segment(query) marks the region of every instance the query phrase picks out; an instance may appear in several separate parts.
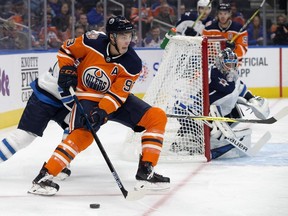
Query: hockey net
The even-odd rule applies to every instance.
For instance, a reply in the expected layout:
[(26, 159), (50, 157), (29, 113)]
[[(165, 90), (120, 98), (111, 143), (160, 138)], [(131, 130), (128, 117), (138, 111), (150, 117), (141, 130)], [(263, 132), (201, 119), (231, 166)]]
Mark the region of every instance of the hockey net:
[[(175, 36), (170, 41), (163, 54), (162, 60), (157, 73), (144, 96), (143, 100), (153, 106), (162, 108), (167, 114), (180, 115), (209, 115), (209, 110), (208, 65), (212, 64), (223, 45), (223, 39), (218, 38)], [(210, 135), (209, 128), (201, 121), (197, 121), (188, 119), (172, 118), (168, 118), (162, 151), (160, 157), (160, 161), (210, 161)], [(138, 158), (141, 151), (141, 134), (131, 132), (126, 139), (123, 151), (123, 158), (130, 159)]]

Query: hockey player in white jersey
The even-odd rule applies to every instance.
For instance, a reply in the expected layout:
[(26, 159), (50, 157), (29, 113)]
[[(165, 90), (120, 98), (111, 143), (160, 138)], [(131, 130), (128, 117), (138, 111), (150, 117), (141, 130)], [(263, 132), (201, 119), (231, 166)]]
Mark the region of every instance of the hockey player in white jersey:
[[(211, 11), (211, 5), (208, 0), (199, 0), (197, 3), (197, 11), (192, 11), (186, 12), (182, 15), (180, 19), (176, 24), (176, 29), (178, 34), (189, 36), (198, 36), (202, 35), (202, 32), (205, 27), (210, 25), (212, 23), (213, 19), (210, 15)], [(197, 20), (199, 16), (202, 16), (198, 21)]]
[[(9, 133), (5, 138), (0, 141), (0, 163), (6, 161), (17, 152), (30, 144), (38, 137), (42, 137), (43, 133), (51, 119), (57, 122), (64, 131), (63, 137), (68, 134), (68, 130), (69, 114), (74, 102), (70, 94), (59, 89), (57, 82), (58, 78), (58, 69), (55, 69), (52, 73), (47, 71), (48, 72), (42, 74), (34, 81), (30, 84), (33, 90), (33, 92), (29, 99), (16, 129)], [(71, 171), (67, 168), (65, 168), (60, 175), (60, 178), (64, 178), (70, 175)], [(57, 67), (57, 63), (53, 68)]]

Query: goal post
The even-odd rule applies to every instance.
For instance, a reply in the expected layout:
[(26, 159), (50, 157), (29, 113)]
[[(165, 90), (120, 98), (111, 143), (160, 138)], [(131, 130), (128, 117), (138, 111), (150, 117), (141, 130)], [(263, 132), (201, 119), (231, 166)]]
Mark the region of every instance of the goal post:
[[(171, 38), (163, 53), (162, 59), (157, 72), (142, 99), (152, 106), (161, 107), (167, 114), (180, 115), (209, 115), (209, 81), (208, 68), (210, 64), (214, 62), (216, 56), (223, 47), (223, 43), (224, 39), (220, 38), (194, 37), (190, 37), (177, 35)], [(160, 161), (210, 161), (210, 129), (203, 122), (190, 119), (168, 118), (163, 144)], [(141, 151), (141, 133), (135, 133), (131, 132), (127, 137), (122, 154), (125, 159), (131, 159), (138, 158)]]

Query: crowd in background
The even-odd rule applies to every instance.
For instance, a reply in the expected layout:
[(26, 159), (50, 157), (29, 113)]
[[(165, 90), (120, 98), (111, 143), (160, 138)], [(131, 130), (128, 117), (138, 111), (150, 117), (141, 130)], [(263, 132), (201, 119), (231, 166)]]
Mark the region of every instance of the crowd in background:
[[(1, 0), (0, 11), (0, 50), (29, 49), (30, 46), (33, 49), (43, 49), (46, 42), (48, 45), (47, 49), (56, 49), (60, 47), (63, 41), (70, 38), (79, 36), (88, 31), (92, 30), (105, 31), (104, 24), (104, 6), (102, 1), (98, 0), (76, 0), (74, 6), (75, 18), (71, 14), (71, 0), (47, 0), (47, 6), (44, 13), (43, 0), (30, 0), (30, 21), (27, 12), (27, 0)], [(141, 11), (141, 31), (139, 31), (139, 16), (138, 1), (128, 1), (132, 3), (125, 8), (125, 16), (130, 19), (138, 31), (133, 44), (139, 47), (159, 47), (165, 34), (177, 21), (185, 11), (196, 10), (196, 0), (194, 2), (195, 7), (188, 7), (186, 1), (182, 1), (179, 9), (176, 0), (142, 0)], [(268, 45), (288, 45), (288, 29), (287, 16), (284, 14), (277, 15), (277, 23), (268, 22), (267, 31), (264, 33), (260, 14), (255, 17), (247, 28), (248, 34), (249, 45), (263, 45), (264, 34), (266, 34)], [(236, 1), (227, 1), (231, 3), (232, 19), (237, 22), (244, 24), (250, 17), (241, 12), (241, 7), (238, 6)], [(110, 7), (107, 10), (107, 17), (115, 15), (120, 15)], [(44, 20), (47, 24), (47, 34), (45, 30)], [(213, 9), (212, 14), (216, 12)]]

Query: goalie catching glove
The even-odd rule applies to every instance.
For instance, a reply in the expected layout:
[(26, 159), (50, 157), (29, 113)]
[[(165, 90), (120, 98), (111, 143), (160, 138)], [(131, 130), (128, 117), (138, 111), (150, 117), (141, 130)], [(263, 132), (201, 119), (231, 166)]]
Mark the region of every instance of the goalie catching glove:
[[(108, 119), (108, 115), (105, 110), (98, 108), (100, 107), (96, 107), (90, 112), (90, 116), (88, 116), (88, 119), (94, 131), (97, 132), (100, 128), (101, 125), (106, 123)], [(88, 128), (86, 124), (85, 118), (81, 118), (84, 120), (82, 120), (84, 128)]]
[(246, 106), (250, 107), (257, 118), (262, 119), (267, 119), (270, 113), (269, 105), (267, 99), (257, 96), (251, 98), (247, 101), (244, 97), (239, 97), (237, 102)]
[(76, 68), (73, 66), (64, 66), (60, 69), (59, 73), (58, 82), (59, 87), (61, 87), (63, 91), (67, 92), (67, 91), (69, 92), (70, 85), (75, 91), (77, 84), (77, 75)]

